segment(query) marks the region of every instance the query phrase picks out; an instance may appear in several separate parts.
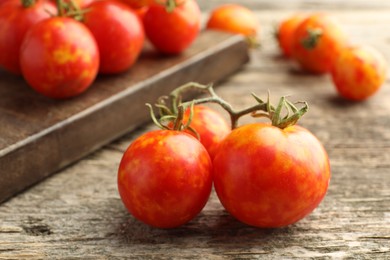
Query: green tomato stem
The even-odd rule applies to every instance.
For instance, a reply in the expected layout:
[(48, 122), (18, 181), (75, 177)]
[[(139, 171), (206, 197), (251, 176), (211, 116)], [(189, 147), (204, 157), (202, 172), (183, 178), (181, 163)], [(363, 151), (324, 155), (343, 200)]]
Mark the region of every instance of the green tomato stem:
[[(269, 93), (266, 103), (253, 93), (252, 96), (256, 99), (257, 104), (251, 106), (240, 110), (234, 110), (230, 104), (215, 93), (212, 85), (204, 85), (194, 82), (190, 82), (179, 87), (172, 91), (169, 97), (161, 97), (156, 105), (160, 110), (161, 119), (165, 120), (170, 119), (170, 120), (175, 119), (174, 130), (183, 129), (188, 129), (190, 124), (190, 119), (185, 126), (181, 123), (184, 111), (190, 107), (191, 107), (191, 111), (194, 105), (207, 103), (215, 103), (219, 105), (229, 114), (231, 122), (231, 128), (234, 129), (238, 126), (238, 121), (242, 116), (250, 114), (254, 117), (266, 117), (270, 119), (273, 125), (282, 129), (295, 124), (308, 110), (308, 106), (306, 102), (297, 102), (304, 105), (299, 109), (285, 97), (281, 97), (276, 108), (270, 104), (269, 97)], [(185, 102), (182, 102), (182, 96), (187, 92), (196, 90), (207, 95), (206, 97), (200, 98)], [(282, 118), (282, 112), (285, 111), (286, 115)], [(170, 100), (170, 106), (167, 105), (167, 100)], [(190, 118), (192, 118), (192, 111), (190, 114)]]

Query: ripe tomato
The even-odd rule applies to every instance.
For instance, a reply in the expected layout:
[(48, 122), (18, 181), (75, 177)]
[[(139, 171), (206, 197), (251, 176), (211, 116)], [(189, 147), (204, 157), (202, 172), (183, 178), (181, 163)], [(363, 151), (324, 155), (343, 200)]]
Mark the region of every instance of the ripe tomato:
[(349, 47), (342, 52), (336, 61), (331, 73), (334, 84), (339, 94), (344, 98), (357, 101), (366, 99), (376, 93), (380, 88), (386, 78), (387, 72), (387, 63), (384, 57), (379, 52), (372, 48), (366, 47)]
[(196, 216), (203, 208), (207, 202), (212, 188), (212, 166), (210, 158), (206, 150), (198, 140), (187, 133), (170, 130), (157, 130), (145, 134), (136, 139), (127, 149), (121, 160), (118, 172), (118, 190), (123, 203), (132, 215), (139, 220), (151, 226), (162, 228), (172, 228), (185, 224)]
[(144, 41), (144, 32), (141, 22), (135, 12), (127, 6), (119, 2), (115, 2), (111, 0), (103, 0), (101, 1), (96, 1), (87, 7), (87, 11), (84, 16), (84, 23), (90, 30), (94, 36), (98, 45), (100, 56), (100, 64), (99, 73), (113, 74), (122, 72), (132, 67), (140, 55)]
[(225, 4), (219, 6), (212, 11), (206, 25), (206, 28), (220, 30), (232, 33), (241, 34), (250, 37), (256, 37), (258, 33), (259, 27), (259, 23), (254, 13), (250, 10), (243, 6), (236, 4)]
[(289, 57), (291, 56), (291, 52), (293, 37), (295, 30), (300, 23), (302, 22), (305, 17), (305, 15), (298, 13), (293, 15), (292, 15), (282, 21), (277, 29), (277, 33), (276, 34), (278, 43), (280, 48), (282, 52), (285, 57)]
[(149, 7), (144, 16), (143, 22), (146, 34), (149, 40), (158, 51), (168, 54), (177, 54), (182, 52), (190, 46), (196, 38), (199, 33), (200, 29), (201, 15), (199, 7), (195, 0), (185, 0), (181, 2), (177, 1), (178, 5), (172, 12), (168, 12), (163, 4), (154, 4)]
[(91, 33), (83, 24), (71, 18), (61, 17), (53, 17), (42, 21), (33, 26), (27, 33), (21, 47), (20, 59), (23, 76), (30, 86), (38, 92), (46, 96), (53, 98), (66, 98), (78, 95), (85, 91), (91, 84), (95, 78), (99, 67), (99, 54), (96, 42)]
[(247, 224), (258, 227), (282, 227), (296, 222), (312, 212), (319, 204), (325, 195), (330, 177), (330, 167), (327, 154), (320, 142), (307, 129), (294, 125), (283, 129), (263, 123), (253, 123), (234, 129), (221, 143), (213, 162), (214, 166), (214, 184), (217, 195), (226, 210), (239, 220)]
[(13, 0), (9, 0), (0, 5), (0, 66), (10, 72), (17, 74), (21, 74), (19, 58), (20, 47), (25, 34), (30, 27), (40, 21), (49, 18), (51, 14), (56, 14), (56, 7), (51, 3), (44, 0), (39, 0), (30, 6), (24, 6), (22, 1)]
[(292, 57), (300, 64), (302, 68), (310, 72), (317, 73), (325, 73), (330, 72), (335, 60), (340, 54), (342, 50), (346, 45), (346, 38), (339, 25), (328, 15), (321, 13), (317, 13), (310, 15), (299, 24), (294, 33), (292, 47)]
[[(215, 152), (220, 142), (231, 132), (231, 128), (224, 118), (216, 111), (209, 107), (200, 105), (195, 105), (193, 111), (192, 120), (190, 126), (192, 128), (198, 133), (201, 142), (209, 153), (210, 157), (214, 159)], [(190, 114), (190, 109), (187, 109), (184, 114), (183, 121), (184, 125), (188, 121)], [(189, 133), (195, 136), (191, 131), (186, 131)]]

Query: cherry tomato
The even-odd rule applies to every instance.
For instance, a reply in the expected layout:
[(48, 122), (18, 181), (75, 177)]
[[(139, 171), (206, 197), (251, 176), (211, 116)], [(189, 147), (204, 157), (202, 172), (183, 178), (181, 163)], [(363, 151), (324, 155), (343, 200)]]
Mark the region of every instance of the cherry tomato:
[(305, 129), (296, 125), (283, 129), (264, 123), (253, 123), (234, 129), (221, 143), (213, 162), (214, 168), (214, 186), (219, 199), (226, 210), (239, 220), (247, 224), (258, 227), (282, 227), (296, 222), (304, 217), (314, 210), (325, 196), (330, 178), (330, 167), (327, 153), (317, 138)]
[(177, 5), (173, 11), (169, 12), (167, 11), (165, 6), (161, 4), (154, 4), (149, 7), (145, 14), (143, 19), (145, 31), (148, 38), (155, 48), (162, 53), (171, 54), (177, 54), (182, 52), (192, 44), (198, 35), (200, 30), (201, 15), (199, 7), (195, 0), (185, 0), (183, 1), (176, 1)]
[[(190, 126), (196, 131), (200, 138), (200, 141), (204, 146), (209, 153), (210, 157), (213, 158), (216, 150), (220, 142), (230, 133), (231, 129), (229, 125), (223, 117), (216, 111), (209, 107), (200, 105), (195, 105), (193, 111), (192, 120)], [(185, 111), (183, 119), (184, 124), (187, 122), (190, 115), (190, 109)], [(188, 133), (193, 134), (192, 132), (188, 131)]]
[(91, 84), (95, 78), (99, 67), (99, 54), (97, 44), (91, 33), (85, 25), (71, 18), (61, 17), (53, 17), (35, 24), (27, 33), (22, 44), (21, 49), (20, 59), (23, 76), (30, 86), (38, 92), (46, 96), (53, 98), (66, 98), (78, 95), (85, 91)]
[(115, 2), (111, 0), (103, 0), (101, 1), (96, 1), (87, 7), (87, 11), (84, 16), (84, 23), (90, 30), (94, 36), (98, 45), (100, 56), (100, 64), (99, 73), (113, 74), (122, 72), (132, 67), (138, 58), (142, 50), (145, 36), (141, 22), (135, 12), (127, 6), (119, 2)]
[(157, 130), (142, 135), (131, 144), (123, 155), (118, 172), (118, 188), (121, 199), (128, 210), (135, 218), (151, 226), (162, 228), (171, 228), (180, 226), (192, 220), (203, 208), (207, 202), (212, 188), (212, 166), (210, 158), (206, 150), (198, 140), (187, 133), (170, 130)]
[(241, 34), (250, 37), (256, 37), (258, 33), (259, 29), (259, 23), (254, 13), (250, 10), (243, 6), (236, 4), (225, 4), (219, 6), (212, 11), (206, 25), (207, 29), (214, 29), (228, 32), (232, 33)]
[(387, 63), (384, 57), (375, 49), (368, 47), (349, 47), (342, 52), (336, 61), (331, 73), (334, 84), (339, 94), (344, 98), (357, 101), (366, 99), (376, 93), (385, 81), (387, 73)]
[(294, 33), (292, 47), (292, 57), (300, 64), (302, 68), (310, 72), (317, 73), (325, 73), (330, 72), (335, 60), (340, 54), (342, 50), (346, 45), (346, 37), (337, 23), (328, 15), (321, 13), (317, 13), (310, 15), (299, 24)]
[(289, 57), (291, 56), (291, 52), (293, 37), (295, 30), (300, 23), (302, 22), (305, 17), (305, 15), (299, 13), (290, 16), (282, 21), (277, 29), (277, 40), (280, 48), (282, 52), (285, 57)]
[(51, 14), (56, 14), (56, 7), (51, 3), (44, 0), (38, 0), (30, 6), (25, 6), (23, 1), (9, 0), (0, 5), (0, 66), (10, 72), (17, 74), (21, 74), (19, 58), (20, 47), (23, 39), (28, 29), (33, 25), (42, 20), (49, 18)]

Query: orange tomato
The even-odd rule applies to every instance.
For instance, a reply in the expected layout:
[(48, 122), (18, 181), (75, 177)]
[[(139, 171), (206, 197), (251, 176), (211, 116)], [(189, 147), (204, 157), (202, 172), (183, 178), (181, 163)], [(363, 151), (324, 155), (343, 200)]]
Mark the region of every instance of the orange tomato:
[(295, 14), (287, 18), (282, 21), (277, 29), (276, 35), (279, 46), (282, 52), (285, 57), (290, 57), (291, 55), (292, 43), (293, 37), (295, 30), (299, 24), (303, 21), (306, 16), (303, 14)]
[(336, 58), (338, 57), (347, 44), (347, 39), (337, 22), (328, 15), (323, 13), (316, 13), (310, 15), (299, 24), (294, 33), (292, 47), (292, 56), (300, 65), (305, 70), (315, 73), (326, 73), (330, 71)]
[(236, 4), (225, 4), (220, 6), (219, 6), (212, 11), (209, 18), (207, 22), (206, 28), (224, 31), (237, 34), (241, 34), (251, 38), (256, 38), (258, 35), (260, 26), (256, 16), (252, 11), (243, 6)]
[(372, 48), (360, 46), (361, 47), (350, 47), (345, 49), (340, 55), (336, 61), (331, 73), (334, 84), (339, 94), (344, 98), (357, 101), (366, 99), (376, 93), (380, 88), (386, 78), (387, 72), (387, 64), (385, 58), (376, 50)]

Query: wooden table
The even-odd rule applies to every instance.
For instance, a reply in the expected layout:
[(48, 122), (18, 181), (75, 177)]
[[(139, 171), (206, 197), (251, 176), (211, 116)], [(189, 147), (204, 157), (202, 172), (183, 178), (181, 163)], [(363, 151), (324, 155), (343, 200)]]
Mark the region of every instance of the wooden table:
[[(19, 195), (0, 205), (0, 259), (186, 259), (249, 259), (253, 258), (272, 259), (315, 258), (390, 259), (390, 90), (388, 81), (376, 95), (365, 102), (351, 103), (339, 98), (328, 76), (317, 76), (303, 73), (291, 62), (281, 58), (272, 36), (273, 25), (296, 10), (327, 10), (339, 19), (353, 42), (374, 46), (390, 60), (390, 3), (378, 0), (365, 1), (252, 1), (240, 1), (255, 10), (262, 25), (261, 34), (262, 48), (251, 52), (251, 61), (239, 72), (220, 83), (217, 92), (236, 107), (242, 107), (252, 101), (251, 91), (265, 98), (269, 89), (274, 100), (283, 95), (291, 95), (292, 100), (307, 100), (310, 106), (309, 112), (301, 119), (300, 124), (312, 131), (323, 143), (329, 153), (332, 170), (332, 178), (326, 198), (312, 214), (296, 224), (280, 229), (258, 229), (241, 224), (225, 212), (214, 194), (200, 215), (188, 224), (176, 229), (164, 230), (151, 228), (135, 220), (125, 209), (117, 192), (116, 179), (118, 164), (124, 151), (131, 141), (142, 133), (155, 127), (146, 125), (97, 151)], [(206, 17), (211, 8), (226, 1), (204, 0), (200, 3)], [(251, 118), (244, 118), (241, 123), (250, 122)]]

